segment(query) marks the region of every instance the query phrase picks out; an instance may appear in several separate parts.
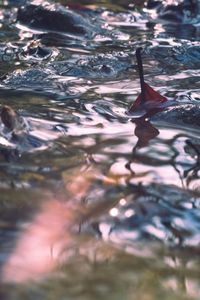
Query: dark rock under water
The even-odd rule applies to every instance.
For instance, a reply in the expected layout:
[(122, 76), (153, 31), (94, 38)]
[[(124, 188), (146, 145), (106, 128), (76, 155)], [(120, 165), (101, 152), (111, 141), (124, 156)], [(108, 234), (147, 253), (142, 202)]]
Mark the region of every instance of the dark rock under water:
[(199, 128), (200, 126), (200, 106), (196, 104), (179, 104), (179, 105), (167, 109), (163, 111), (158, 113), (152, 117), (151, 118), (152, 121), (158, 121), (165, 122), (169, 124), (180, 125), (187, 127), (187, 126), (195, 128)]
[(89, 20), (79, 14), (75, 12), (58, 5), (48, 4), (45, 3), (43, 6), (39, 5), (30, 4), (18, 9), (17, 17), (17, 21), (22, 24), (27, 26), (33, 29), (36, 29), (44, 31), (53, 31), (71, 34), (80, 35), (84, 35), (91, 34), (95, 33), (95, 26), (92, 25)]

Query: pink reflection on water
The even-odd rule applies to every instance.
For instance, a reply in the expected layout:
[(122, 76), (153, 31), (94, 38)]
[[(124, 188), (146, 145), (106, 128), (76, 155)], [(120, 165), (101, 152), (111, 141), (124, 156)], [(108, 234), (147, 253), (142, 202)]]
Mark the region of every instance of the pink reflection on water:
[(80, 198), (85, 196), (91, 184), (94, 173), (89, 170), (82, 170), (81, 174), (77, 169), (73, 172), (73, 170), (67, 178), (66, 190), (70, 199), (67, 203), (50, 198), (42, 203), (38, 211), (30, 222), (26, 227), (19, 235), (14, 249), (9, 258), (2, 268), (2, 274), (1, 274), (3, 282), (24, 283), (31, 280), (38, 280), (51, 274), (61, 262), (65, 261), (73, 253), (75, 246), (75, 240), (71, 232), (71, 228), (75, 226), (80, 219), (81, 210), (79, 204), (74, 204), (76, 198)]
[(21, 232), (15, 248), (10, 257), (3, 267), (2, 274), (2, 278), (4, 282), (23, 283), (32, 280), (37, 280), (46, 276), (56, 268), (61, 261), (62, 257), (61, 253), (68, 247), (72, 246), (72, 240), (69, 231), (74, 219), (74, 214), (72, 210), (68, 209), (64, 203), (54, 200), (50, 200), (47, 202), (43, 203), (39, 211), (25, 229)]

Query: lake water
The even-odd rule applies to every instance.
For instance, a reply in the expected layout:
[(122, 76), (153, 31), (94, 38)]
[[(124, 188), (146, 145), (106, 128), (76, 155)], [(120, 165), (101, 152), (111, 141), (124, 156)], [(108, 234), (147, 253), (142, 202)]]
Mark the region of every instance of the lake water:
[[(33, 1), (38, 7), (29, 7), (29, 1), (0, 1), (0, 76), (0, 106), (9, 105), (24, 120), (26, 128), (21, 138), (4, 129), (4, 124), (0, 124), (0, 293), (3, 300), (52, 300), (56, 299), (93, 300), (107, 299), (112, 300), (154, 300), (158, 299), (185, 300), (200, 298), (200, 255), (200, 140), (199, 136), (200, 64), (200, 35), (198, 1), (189, 8), (181, 5), (167, 9), (160, 4), (150, 9), (154, 2), (149, 0), (149, 6), (144, 6), (143, 1), (64, 1), (53, 1), (45, 6), (43, 1)], [(143, 47), (142, 55), (146, 82), (162, 95), (173, 101), (171, 107), (149, 119), (133, 121), (127, 113), (131, 105), (140, 93), (140, 85), (134, 50)], [(72, 20), (69, 24), (65, 20), (67, 13)], [(172, 1), (160, 1), (167, 5)]]

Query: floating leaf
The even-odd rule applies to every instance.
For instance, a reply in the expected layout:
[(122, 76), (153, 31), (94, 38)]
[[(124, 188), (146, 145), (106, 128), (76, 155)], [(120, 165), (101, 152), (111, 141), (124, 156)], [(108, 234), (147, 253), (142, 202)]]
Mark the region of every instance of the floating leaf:
[(140, 80), (141, 92), (140, 94), (132, 105), (129, 110), (129, 113), (133, 114), (134, 113), (143, 110), (148, 114), (148, 116), (156, 113), (159, 111), (164, 109), (166, 105), (162, 105), (169, 100), (167, 98), (161, 95), (151, 87), (144, 81), (143, 67), (141, 55), (141, 48), (136, 49), (136, 56), (139, 74)]
[(148, 111), (156, 108), (163, 109), (162, 103), (163, 105), (163, 103), (168, 101), (169, 100), (165, 97), (161, 95), (146, 83), (144, 81), (144, 93), (145, 101), (143, 105), (142, 101), (142, 97), (141, 94), (139, 95), (131, 107), (130, 106), (129, 112), (132, 113), (137, 111), (141, 109), (141, 108), (145, 108), (146, 111)]

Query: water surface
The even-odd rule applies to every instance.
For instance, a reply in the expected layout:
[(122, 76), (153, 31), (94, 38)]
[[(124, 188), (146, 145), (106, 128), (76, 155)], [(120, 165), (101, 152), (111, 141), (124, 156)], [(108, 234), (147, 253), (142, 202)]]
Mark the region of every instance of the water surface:
[[(199, 110), (200, 91), (199, 86), (199, 14), (192, 12), (189, 19), (175, 22), (164, 12), (158, 18), (153, 10), (143, 5), (143, 1), (96, 1), (74, 1), (69, 7), (73, 14), (77, 14), (84, 29), (74, 33), (56, 23), (55, 18), (49, 28), (47, 23), (38, 25), (34, 18), (32, 22), (19, 20), (19, 10), (22, 5), (28, 5), (28, 1), (10, 1), (1, 1), (0, 56), (1, 71), (0, 94), (0, 104), (11, 106), (26, 122), (28, 132), (20, 139), (13, 139), (11, 133), (6, 133), (2, 123), (0, 129), (0, 216), (0, 271), (1, 283), (0, 292), (2, 299), (115, 299), (175, 299), (199, 299), (200, 293), (199, 280), (200, 206), (199, 172), (200, 165)], [(135, 51), (138, 46), (143, 46), (143, 56), (146, 82), (177, 105), (149, 120), (132, 120), (127, 111), (140, 92), (135, 56)], [(55, 9), (66, 10), (67, 1), (51, 1), (52, 5), (59, 2), (63, 6)], [(34, 2), (41, 7), (41, 1)]]

